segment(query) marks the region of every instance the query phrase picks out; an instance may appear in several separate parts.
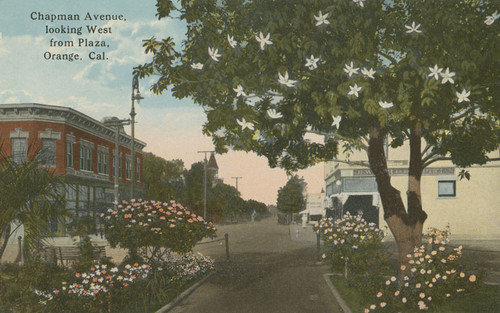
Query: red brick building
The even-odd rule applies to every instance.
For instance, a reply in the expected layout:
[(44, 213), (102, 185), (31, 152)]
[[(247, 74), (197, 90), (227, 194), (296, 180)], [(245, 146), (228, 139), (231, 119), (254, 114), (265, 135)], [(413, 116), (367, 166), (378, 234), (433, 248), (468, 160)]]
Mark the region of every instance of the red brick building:
[[(1, 153), (21, 162), (40, 153), (45, 166), (56, 174), (63, 176), (66, 184), (66, 208), (71, 211), (77, 216), (89, 216), (96, 217), (98, 213), (114, 205), (114, 172), (115, 141), (116, 129), (71, 108), (58, 106), (29, 103), (27, 104), (0, 104), (0, 141)], [(146, 144), (139, 140), (135, 139), (135, 156), (131, 156), (131, 149), (132, 138), (123, 131), (123, 126), (119, 132), (119, 165), (120, 199), (130, 199), (130, 184), (135, 183), (134, 197), (141, 197), (143, 187), (143, 159), (142, 150)], [(51, 227), (55, 233), (63, 234), (65, 221), (54, 222)], [(132, 162), (135, 162), (135, 175), (132, 174)], [(135, 182), (130, 181), (134, 177)]]

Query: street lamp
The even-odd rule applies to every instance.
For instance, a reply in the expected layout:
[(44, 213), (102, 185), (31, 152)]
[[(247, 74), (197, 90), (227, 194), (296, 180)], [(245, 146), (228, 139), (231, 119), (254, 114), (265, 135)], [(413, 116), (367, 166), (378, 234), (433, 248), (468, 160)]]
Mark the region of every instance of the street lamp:
[(207, 206), (207, 153), (211, 153), (216, 152), (211, 150), (212, 151), (198, 151), (198, 153), (203, 153), (205, 154), (204, 159), (204, 182), (203, 180), (204, 188), (204, 196), (203, 200), (204, 208), (203, 216), (204, 220), (206, 220)]
[(114, 203), (116, 209), (119, 202), (119, 131), (121, 126), (125, 125), (129, 125), (132, 121), (129, 119), (123, 119), (113, 118), (105, 121), (104, 120), (104, 124), (115, 128), (115, 142), (114, 165)]
[(137, 100), (138, 102), (143, 98), (140, 93), (139, 86), (138, 76), (136, 73), (133, 77), (132, 86), (132, 92), (131, 97), (132, 103), (130, 115), (131, 117), (131, 177), (130, 198), (133, 199), (134, 197), (135, 173), (135, 115), (136, 117), (134, 101)]

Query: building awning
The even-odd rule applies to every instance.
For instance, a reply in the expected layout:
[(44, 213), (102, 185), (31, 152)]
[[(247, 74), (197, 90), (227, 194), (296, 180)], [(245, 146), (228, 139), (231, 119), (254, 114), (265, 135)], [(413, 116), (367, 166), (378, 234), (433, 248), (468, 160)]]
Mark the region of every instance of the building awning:
[(347, 201), (349, 197), (349, 196), (370, 195), (372, 196), (372, 205), (378, 207), (380, 203), (380, 197), (378, 193), (369, 192), (367, 193), (343, 193), (330, 195), (330, 199), (336, 198), (344, 205)]

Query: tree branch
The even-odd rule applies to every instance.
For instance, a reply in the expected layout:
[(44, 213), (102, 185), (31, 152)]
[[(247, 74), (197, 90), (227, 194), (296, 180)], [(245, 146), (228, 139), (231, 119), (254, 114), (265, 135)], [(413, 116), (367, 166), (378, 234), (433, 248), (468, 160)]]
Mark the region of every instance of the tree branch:
[[(345, 138), (345, 137), (337, 135), (337, 134), (328, 133), (312, 130), (305, 130), (304, 133), (308, 133), (307, 132), (327, 137), (332, 138), (338, 141), (344, 141), (348, 142), (353, 143), (359, 148), (365, 151), (368, 151), (368, 145), (360, 141), (353, 141)], [(366, 140), (368, 140), (364, 137), (361, 138)]]
[[(439, 155), (438, 153), (433, 150), (426, 155), (424, 157), (425, 152), (427, 152), (431, 146), (432, 145), (428, 145), (424, 150), (422, 153), (422, 160), (423, 164), (433, 158), (434, 156)], [(423, 168), (425, 167), (424, 165)]]

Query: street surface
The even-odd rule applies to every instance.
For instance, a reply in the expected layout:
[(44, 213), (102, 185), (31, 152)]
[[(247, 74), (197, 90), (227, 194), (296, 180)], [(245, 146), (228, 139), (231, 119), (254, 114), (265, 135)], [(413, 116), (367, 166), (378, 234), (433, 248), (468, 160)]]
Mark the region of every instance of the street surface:
[(291, 233), (288, 225), (277, 225), (276, 218), (269, 218), (258, 222), (218, 226), (219, 239), (223, 239), (225, 233), (229, 233), (230, 262), (226, 261), (224, 241), (197, 245), (194, 250), (216, 259), (216, 271), (207, 281), (170, 311), (176, 313), (184, 312), (195, 313), (323, 313), (342, 312), (325, 282), (322, 274), (329, 272), (328, 266), (316, 263), (316, 246), (315, 237), (310, 228), (304, 229), (299, 227)]

